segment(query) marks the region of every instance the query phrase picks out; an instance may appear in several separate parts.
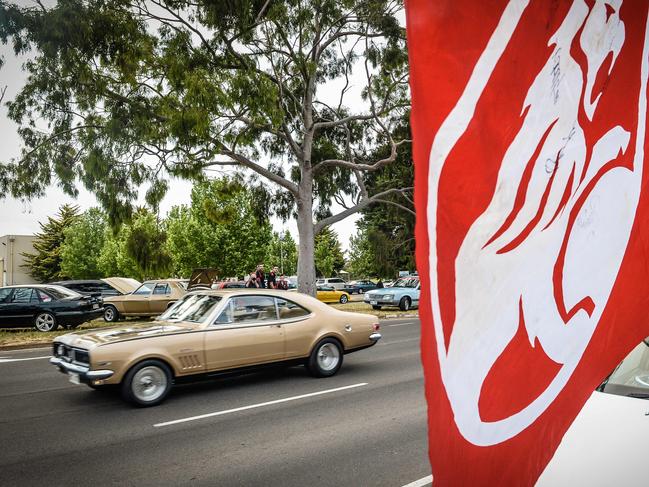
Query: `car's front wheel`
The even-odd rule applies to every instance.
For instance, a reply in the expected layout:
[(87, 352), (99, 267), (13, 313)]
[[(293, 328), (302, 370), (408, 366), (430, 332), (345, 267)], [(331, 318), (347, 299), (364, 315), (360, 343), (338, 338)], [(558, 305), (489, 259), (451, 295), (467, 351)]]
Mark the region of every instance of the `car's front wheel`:
[(168, 366), (159, 360), (146, 360), (131, 368), (122, 381), (121, 390), (124, 399), (139, 407), (148, 407), (160, 404), (167, 397), (172, 385), (172, 375)]
[(348, 296), (345, 294), (344, 294), (340, 296), (339, 301), (342, 304), (344, 304), (348, 302)]
[(119, 320), (119, 313), (116, 308), (112, 305), (106, 305), (104, 310), (104, 314), (103, 316), (105, 321), (108, 322), (115, 322)]
[(34, 320), (34, 325), (37, 330), (41, 332), (49, 332), (55, 330), (58, 326), (56, 321), (56, 317), (51, 313), (47, 312), (37, 314)]
[(359, 288), (358, 294), (363, 294), (363, 289), (361, 288)]
[(310, 356), (306, 365), (310, 374), (316, 377), (327, 377), (335, 375), (342, 365), (343, 357), (342, 348), (338, 340), (331, 338), (325, 338), (318, 343), (314, 348)]
[(410, 298), (406, 296), (401, 299), (399, 305), (400, 310), (404, 311), (408, 311), (409, 310), (411, 306), (411, 302)]

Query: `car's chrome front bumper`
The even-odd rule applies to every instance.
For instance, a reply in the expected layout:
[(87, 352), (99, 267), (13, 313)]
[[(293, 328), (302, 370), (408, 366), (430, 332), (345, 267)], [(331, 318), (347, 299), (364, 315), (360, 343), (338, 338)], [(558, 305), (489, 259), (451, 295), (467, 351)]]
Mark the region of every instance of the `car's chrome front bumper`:
[(89, 382), (99, 380), (104, 380), (110, 378), (115, 372), (111, 370), (90, 370), (88, 366), (68, 362), (56, 357), (51, 357), (49, 361), (52, 365), (57, 366), (60, 372), (67, 374), (71, 373), (74, 374), (78, 374), (81, 382)]

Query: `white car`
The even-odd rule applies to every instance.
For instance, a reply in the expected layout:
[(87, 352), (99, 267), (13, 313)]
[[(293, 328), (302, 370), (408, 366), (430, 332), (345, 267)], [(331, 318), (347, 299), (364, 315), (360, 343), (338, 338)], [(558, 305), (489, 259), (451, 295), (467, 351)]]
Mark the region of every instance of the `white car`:
[(536, 487), (578, 487), (582, 486), (595, 487), (617, 486), (622, 487), (645, 487), (649, 485), (649, 477), (646, 469), (649, 459), (649, 337), (634, 349), (591, 396), (566, 433), (552, 459), (537, 482)]
[(316, 286), (325, 286), (332, 287), (337, 290), (341, 290), (348, 284), (341, 278), (321, 278), (316, 280)]

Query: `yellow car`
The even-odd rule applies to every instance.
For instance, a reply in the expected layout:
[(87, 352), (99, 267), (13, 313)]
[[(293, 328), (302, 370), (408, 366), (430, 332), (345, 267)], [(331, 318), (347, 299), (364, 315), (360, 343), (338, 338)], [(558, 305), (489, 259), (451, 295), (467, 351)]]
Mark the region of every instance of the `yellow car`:
[(348, 293), (344, 291), (337, 290), (333, 287), (329, 286), (317, 286), (317, 299), (323, 302), (328, 303), (340, 303), (344, 304), (348, 302), (350, 297)]

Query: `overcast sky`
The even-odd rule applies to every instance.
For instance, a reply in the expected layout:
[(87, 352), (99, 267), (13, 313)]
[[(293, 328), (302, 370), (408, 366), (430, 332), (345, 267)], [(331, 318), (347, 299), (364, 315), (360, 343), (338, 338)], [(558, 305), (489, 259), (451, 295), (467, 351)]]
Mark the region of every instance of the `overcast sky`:
[[(43, 198), (27, 202), (9, 198), (0, 199), (0, 236), (10, 234), (31, 234), (39, 230), (38, 222), (45, 220), (47, 216), (56, 212), (60, 205), (67, 203), (77, 204), (83, 209), (98, 205), (93, 195), (82, 189), (79, 184), (80, 192), (78, 199), (69, 198), (57, 187), (51, 187)], [(13, 99), (24, 84), (26, 77), (22, 69), (23, 59), (16, 58), (10, 46), (0, 44), (0, 54), (6, 63), (0, 70), (0, 90), (6, 86), (7, 90), (0, 111), (0, 161), (6, 161), (18, 157), (22, 143), (17, 133), (17, 126), (7, 118), (6, 102)], [(190, 203), (191, 183), (173, 178), (170, 182), (168, 194), (161, 205), (161, 212), (164, 216), (174, 205)], [(334, 225), (334, 230), (338, 233), (343, 248), (348, 249), (349, 239), (356, 231), (355, 223), (359, 217), (357, 213)], [(297, 227), (294, 221), (283, 223), (276, 219), (271, 219), (276, 230), (288, 229), (298, 240)], [(16, 3), (29, 3), (23, 0)], [(334, 211), (340, 210), (337, 206)]]

